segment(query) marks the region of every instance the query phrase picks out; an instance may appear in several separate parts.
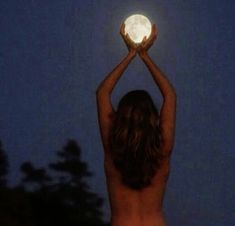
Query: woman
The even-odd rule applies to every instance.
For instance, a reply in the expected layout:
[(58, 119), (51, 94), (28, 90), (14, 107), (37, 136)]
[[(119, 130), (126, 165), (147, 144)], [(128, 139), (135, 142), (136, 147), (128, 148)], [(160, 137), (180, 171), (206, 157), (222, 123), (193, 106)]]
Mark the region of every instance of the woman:
[[(170, 158), (174, 143), (174, 138), (176, 111), (176, 94), (173, 87), (158, 67), (154, 64), (147, 51), (152, 45), (157, 36), (156, 26), (153, 24), (151, 34), (148, 39), (144, 38), (142, 42), (138, 45), (132, 42), (129, 36), (124, 33), (125, 24), (122, 24), (120, 32), (127, 46), (129, 51), (127, 55), (102, 82), (99, 86), (96, 93), (99, 123), (105, 158), (104, 163), (107, 185), (111, 209), (111, 226), (164, 226), (166, 225), (162, 208), (162, 204), (170, 167)], [(124, 71), (137, 54), (138, 54), (148, 68), (153, 78), (163, 97), (163, 103), (159, 114), (149, 94), (143, 90), (135, 90), (128, 93), (121, 99), (116, 112), (111, 105), (111, 94), (114, 87)]]

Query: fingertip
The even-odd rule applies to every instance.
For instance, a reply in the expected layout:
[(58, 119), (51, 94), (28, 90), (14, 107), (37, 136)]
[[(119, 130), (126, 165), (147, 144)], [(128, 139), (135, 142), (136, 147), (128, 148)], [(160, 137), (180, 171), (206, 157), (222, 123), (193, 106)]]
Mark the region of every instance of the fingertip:
[(125, 23), (123, 21), (122, 28), (124, 32), (125, 29)]
[(139, 44), (141, 47), (141, 44), (145, 42), (145, 37), (146, 37), (145, 35), (142, 39), (142, 40)]
[(155, 24), (155, 32), (157, 32), (157, 26)]
[(157, 29), (156, 24), (153, 24), (153, 31), (155, 32)]

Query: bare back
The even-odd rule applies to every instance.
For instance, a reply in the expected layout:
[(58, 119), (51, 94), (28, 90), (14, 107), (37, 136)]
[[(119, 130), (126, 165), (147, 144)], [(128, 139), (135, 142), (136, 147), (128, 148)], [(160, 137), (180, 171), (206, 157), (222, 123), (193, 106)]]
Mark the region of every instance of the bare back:
[(107, 157), (104, 164), (106, 177), (107, 186), (111, 208), (111, 226), (166, 226), (162, 209), (162, 205), (167, 181), (169, 174), (169, 160), (164, 160), (161, 166), (156, 173), (152, 180), (152, 184), (144, 189), (138, 190), (134, 190), (122, 184), (121, 177), (120, 173), (115, 168), (110, 157)]

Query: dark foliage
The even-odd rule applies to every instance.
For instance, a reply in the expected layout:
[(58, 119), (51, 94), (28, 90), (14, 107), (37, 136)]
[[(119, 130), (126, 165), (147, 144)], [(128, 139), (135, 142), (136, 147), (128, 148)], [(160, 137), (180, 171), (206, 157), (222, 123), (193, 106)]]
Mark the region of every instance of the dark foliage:
[(6, 178), (8, 171), (8, 160), (5, 152), (2, 145), (2, 143), (0, 140), (0, 187), (5, 187), (7, 183), (7, 179)]
[[(88, 169), (87, 163), (81, 160), (81, 149), (75, 140), (68, 140), (67, 144), (63, 148), (63, 149), (57, 152), (58, 161), (49, 164), (49, 169), (34, 167), (32, 163), (28, 162), (24, 162), (21, 166), (21, 171), (23, 174), (22, 181), (20, 185), (14, 188), (4, 187), (0, 188), (0, 225), (3, 226), (75, 226), (103, 226), (108, 225), (103, 222), (101, 209), (103, 202), (102, 198), (98, 197), (95, 193), (91, 192), (86, 179), (92, 176)], [(7, 172), (7, 161), (0, 161), (0, 168), (5, 170), (1, 175), (4, 179)], [(5, 168), (1, 166), (1, 164), (5, 164)], [(48, 174), (50, 168), (53, 171)]]

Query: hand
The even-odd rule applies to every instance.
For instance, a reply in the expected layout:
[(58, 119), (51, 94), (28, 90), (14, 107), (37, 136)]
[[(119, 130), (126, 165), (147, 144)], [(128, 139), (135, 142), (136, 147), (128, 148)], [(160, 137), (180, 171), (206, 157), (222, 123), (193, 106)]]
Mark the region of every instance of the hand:
[(155, 40), (157, 36), (157, 29), (155, 24), (153, 24), (152, 27), (152, 29), (150, 37), (147, 40), (146, 35), (143, 39), (138, 48), (138, 53), (140, 57), (142, 57), (147, 54), (148, 49), (151, 47)]
[(125, 23), (122, 23), (120, 30), (120, 33), (125, 43), (126, 44), (129, 51), (129, 54), (133, 56), (135, 56), (137, 52), (138, 44), (134, 43), (129, 36), (128, 32), (126, 35), (125, 32)]

